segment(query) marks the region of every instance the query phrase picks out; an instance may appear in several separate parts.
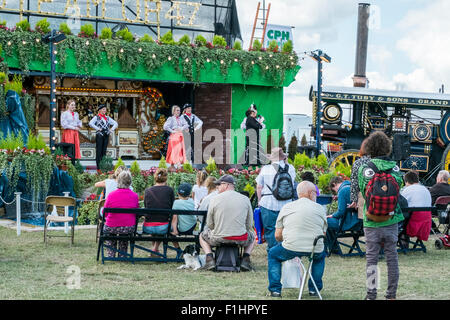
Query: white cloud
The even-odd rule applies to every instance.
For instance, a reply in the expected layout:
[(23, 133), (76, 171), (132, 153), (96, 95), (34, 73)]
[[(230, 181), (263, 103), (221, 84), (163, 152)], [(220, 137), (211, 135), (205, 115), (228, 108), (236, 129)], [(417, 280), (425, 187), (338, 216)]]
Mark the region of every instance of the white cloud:
[[(417, 65), (419, 70), (410, 75), (417, 77), (417, 80), (409, 79), (409, 82), (412, 87), (417, 87), (422, 91), (426, 90), (436, 92), (441, 83), (450, 83), (450, 61), (447, 57), (447, 54), (450, 50), (450, 42), (448, 34), (448, 30), (450, 30), (450, 20), (447, 13), (450, 12), (450, 1), (444, 0), (435, 0), (437, 1), (427, 2), (428, 6), (419, 10), (410, 11), (399, 23), (399, 28), (406, 34), (397, 43), (397, 49), (403, 51), (413, 64)], [(429, 82), (420, 87), (419, 79), (425, 79)], [(416, 81), (418, 85), (412, 84)]]

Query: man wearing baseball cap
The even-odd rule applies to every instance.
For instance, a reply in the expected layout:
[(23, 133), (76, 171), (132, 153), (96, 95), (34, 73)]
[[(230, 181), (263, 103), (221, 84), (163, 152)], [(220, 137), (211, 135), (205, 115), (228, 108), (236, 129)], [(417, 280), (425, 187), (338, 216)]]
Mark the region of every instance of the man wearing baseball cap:
[(201, 246), (206, 254), (206, 262), (204, 269), (211, 270), (215, 268), (215, 262), (212, 252), (211, 247), (219, 246), (221, 244), (232, 243), (240, 245), (244, 247), (244, 252), (240, 267), (244, 271), (248, 271), (252, 270), (250, 255), (253, 249), (255, 242), (255, 235), (253, 231), (253, 212), (249, 198), (235, 191), (235, 181), (233, 177), (229, 175), (225, 175), (216, 181), (219, 194), (212, 198), (209, 205), (205, 230), (201, 234), (199, 238)]
[(97, 108), (98, 115), (94, 116), (89, 123), (90, 127), (96, 130), (96, 162), (97, 170), (101, 169), (100, 168), (100, 163), (102, 159), (106, 154), (110, 133), (114, 131), (118, 127), (118, 123), (110, 117), (106, 115), (107, 109), (106, 105), (100, 104)]

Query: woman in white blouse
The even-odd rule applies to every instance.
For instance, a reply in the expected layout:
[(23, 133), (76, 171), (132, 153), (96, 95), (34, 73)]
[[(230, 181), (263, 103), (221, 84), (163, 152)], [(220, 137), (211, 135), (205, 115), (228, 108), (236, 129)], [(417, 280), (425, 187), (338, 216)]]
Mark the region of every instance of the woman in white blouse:
[(65, 143), (70, 143), (75, 145), (75, 159), (80, 159), (81, 157), (79, 137), (79, 131), (82, 127), (82, 123), (77, 112), (75, 112), (76, 105), (74, 100), (70, 99), (67, 103), (66, 107), (67, 107), (66, 111), (61, 114), (61, 126), (64, 130), (63, 129), (62, 142)]
[(166, 162), (170, 164), (175, 166), (179, 166), (186, 162), (186, 154), (184, 142), (183, 131), (188, 129), (188, 125), (185, 119), (181, 115), (181, 111), (179, 106), (175, 105), (172, 108), (172, 116), (167, 119), (163, 127), (165, 130), (170, 132), (168, 147), (166, 157)]

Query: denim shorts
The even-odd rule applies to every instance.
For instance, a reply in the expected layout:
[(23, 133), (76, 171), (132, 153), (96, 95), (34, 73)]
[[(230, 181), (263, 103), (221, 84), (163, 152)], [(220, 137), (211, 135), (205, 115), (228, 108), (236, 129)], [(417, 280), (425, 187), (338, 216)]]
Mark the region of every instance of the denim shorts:
[(148, 234), (157, 235), (164, 235), (167, 233), (169, 224), (164, 224), (166, 225), (154, 226), (143, 226), (143, 232)]

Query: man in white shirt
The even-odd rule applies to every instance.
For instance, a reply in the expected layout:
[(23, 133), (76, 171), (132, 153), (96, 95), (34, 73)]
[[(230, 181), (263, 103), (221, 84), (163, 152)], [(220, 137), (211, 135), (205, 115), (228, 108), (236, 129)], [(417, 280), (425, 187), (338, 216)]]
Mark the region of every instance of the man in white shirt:
[(110, 134), (118, 127), (118, 123), (110, 117), (106, 115), (107, 109), (106, 105), (102, 104), (97, 107), (98, 115), (94, 116), (89, 123), (90, 127), (96, 130), (96, 160), (97, 172), (100, 168), (100, 163), (102, 159), (106, 154), (109, 141)]
[(203, 122), (199, 117), (192, 113), (192, 104), (186, 103), (183, 107), (183, 116), (185, 120), (188, 125), (188, 131), (185, 135), (185, 142), (186, 154), (188, 158), (190, 157), (191, 162), (194, 163), (194, 140), (197, 132), (199, 132), (198, 130), (202, 128)]
[[(281, 242), (270, 249), (268, 256), (268, 267), (269, 289), (271, 297), (281, 297), (281, 263), (295, 257), (310, 256), (313, 249), (313, 244), (316, 237), (321, 235), (325, 235), (327, 227), (327, 221), (325, 209), (320, 205), (316, 203), (317, 195), (315, 185), (308, 181), (302, 181), (297, 187), (297, 191), (299, 199), (284, 206), (279, 213), (276, 223), (275, 239)], [(319, 240), (314, 249), (312, 269), (312, 277), (319, 291), (323, 288), (322, 279), (325, 266), (325, 253), (323, 240)], [(310, 279), (308, 285), (310, 295), (315, 296), (318, 294), (315, 289), (314, 285)]]
[(414, 171), (409, 171), (404, 175), (405, 187), (401, 191), (401, 195), (407, 199), (408, 203), (408, 207), (431, 207), (432, 203), (432, 199), (431, 195), (429, 191), (426, 187), (419, 183), (419, 178), (418, 174)]
[[(257, 185), (258, 204), (261, 209), (261, 216), (264, 230), (264, 234), (267, 245), (267, 251), (278, 243), (275, 238), (275, 225), (278, 215), (278, 214), (283, 206), (293, 201), (293, 197), (295, 196), (294, 182), (296, 176), (294, 167), (288, 164), (286, 160), (287, 156), (281, 148), (274, 148), (268, 157), (272, 163), (261, 168), (260, 173), (256, 179)], [(277, 200), (273, 194), (275, 177), (280, 167), (288, 172), (291, 179), (292, 187), (292, 196), (290, 199), (282, 200)]]

